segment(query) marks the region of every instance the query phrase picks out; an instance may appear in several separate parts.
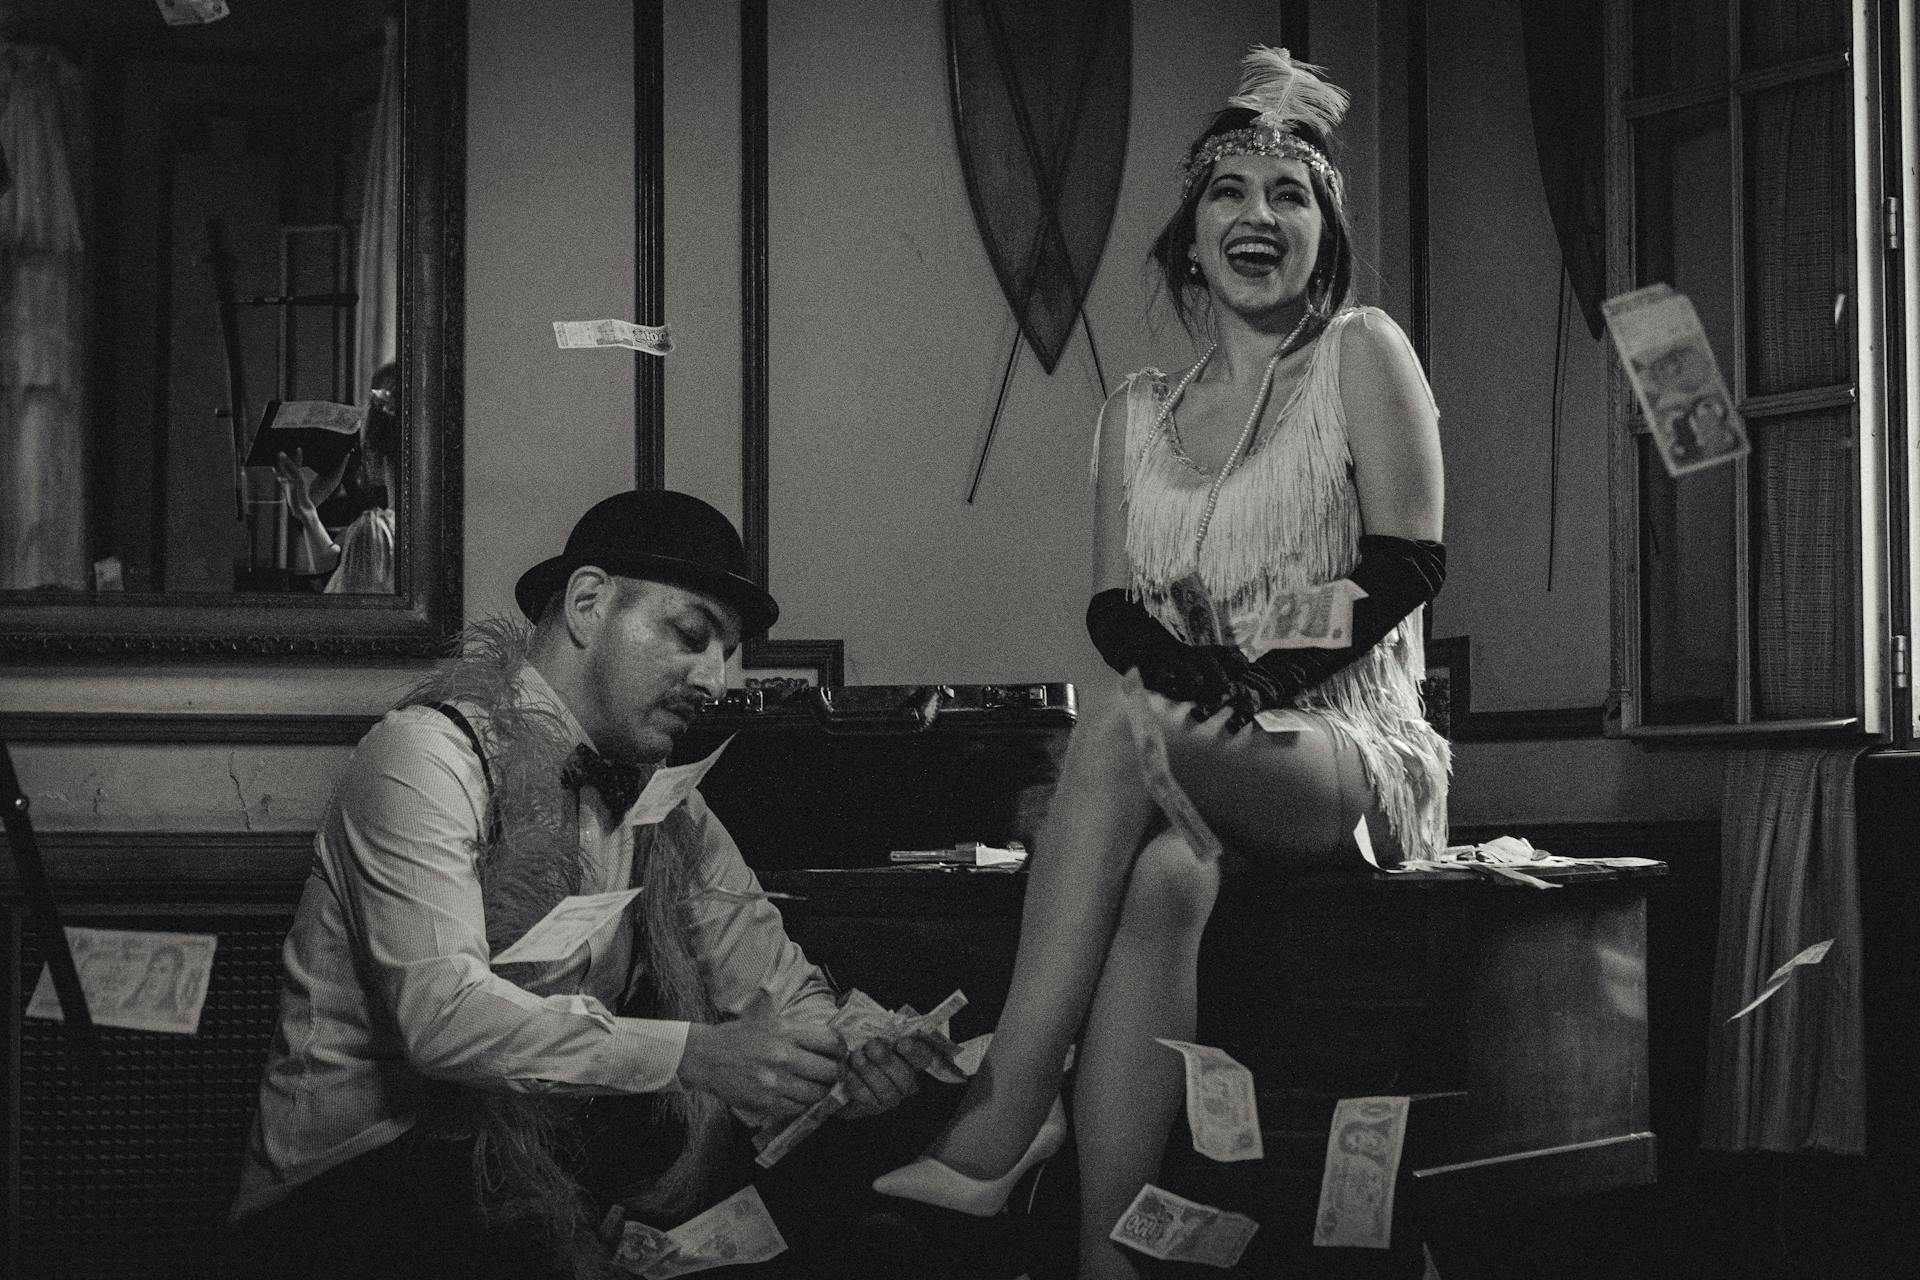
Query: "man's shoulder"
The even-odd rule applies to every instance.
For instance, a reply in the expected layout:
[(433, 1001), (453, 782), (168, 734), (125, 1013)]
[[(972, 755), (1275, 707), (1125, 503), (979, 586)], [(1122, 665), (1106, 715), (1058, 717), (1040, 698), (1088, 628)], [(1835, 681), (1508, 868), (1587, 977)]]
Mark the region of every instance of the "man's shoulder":
[(349, 765), (349, 774), (365, 778), (378, 777), (402, 778), (425, 771), (479, 774), (479, 763), (468, 737), (452, 717), (432, 706), (415, 704), (389, 710), (360, 741)]

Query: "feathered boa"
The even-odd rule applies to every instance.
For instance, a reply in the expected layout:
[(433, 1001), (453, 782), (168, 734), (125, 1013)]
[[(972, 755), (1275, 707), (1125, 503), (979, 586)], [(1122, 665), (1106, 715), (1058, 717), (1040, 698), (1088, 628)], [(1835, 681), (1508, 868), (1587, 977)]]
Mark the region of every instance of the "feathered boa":
[[(518, 620), (492, 619), (471, 624), (462, 638), (462, 655), (408, 692), (399, 705), (454, 704), (466, 715), (485, 745), (492, 829), (476, 838), (473, 858), (482, 888), (488, 944), (495, 953), (512, 944), (564, 897), (580, 892), (588, 870), (578, 841), (576, 796), (558, 783), (573, 742), (560, 716), (520, 702), (516, 682), (527, 660), (533, 630)], [(593, 1233), (588, 1201), (566, 1159), (580, 1144), (577, 1103), (567, 1099), (444, 1084), (432, 1092), (422, 1123), (433, 1133), (474, 1138), (474, 1180), (487, 1222), (533, 1224), (580, 1277), (616, 1275)], [(683, 805), (660, 824), (635, 829), (633, 884), (641, 888), (637, 929), (645, 949), (645, 975), (658, 1017), (710, 1024), (719, 1019), (690, 950), (682, 914), (703, 846), (701, 829)], [(684, 1133), (681, 1154), (660, 1177), (619, 1193), (635, 1209), (675, 1215), (699, 1202), (727, 1157), (731, 1122), (723, 1102), (709, 1094), (681, 1091), (650, 1095), (652, 1116), (664, 1133)], [(505, 966), (500, 976), (532, 987), (534, 966)]]

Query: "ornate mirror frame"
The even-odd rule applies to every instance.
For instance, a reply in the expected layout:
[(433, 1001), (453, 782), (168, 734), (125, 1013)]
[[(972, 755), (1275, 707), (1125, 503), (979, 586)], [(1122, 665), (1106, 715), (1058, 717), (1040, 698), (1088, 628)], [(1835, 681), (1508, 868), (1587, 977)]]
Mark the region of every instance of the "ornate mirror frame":
[(400, 348), (403, 440), (397, 592), (392, 596), (0, 592), (0, 660), (63, 660), (127, 656), (226, 658), (248, 655), (381, 657), (442, 654), (460, 626), (462, 571), (462, 404), (466, 45), (466, 0), (403, 0), (402, 11), (403, 121)]

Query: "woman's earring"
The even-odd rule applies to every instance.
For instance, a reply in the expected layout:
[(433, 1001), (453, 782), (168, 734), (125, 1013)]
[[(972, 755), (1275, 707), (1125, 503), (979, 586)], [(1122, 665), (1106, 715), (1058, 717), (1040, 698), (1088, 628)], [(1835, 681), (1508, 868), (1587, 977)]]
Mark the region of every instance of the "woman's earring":
[(1191, 277), (1198, 278), (1202, 275), (1201, 267), (1196, 254), (1191, 247), (1188, 252), (1188, 263), (1187, 274)]

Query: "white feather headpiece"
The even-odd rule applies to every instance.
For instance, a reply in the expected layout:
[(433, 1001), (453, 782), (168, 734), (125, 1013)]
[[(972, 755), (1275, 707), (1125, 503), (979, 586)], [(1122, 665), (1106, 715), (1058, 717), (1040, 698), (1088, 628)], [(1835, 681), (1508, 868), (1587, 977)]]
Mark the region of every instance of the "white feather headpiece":
[(1287, 49), (1256, 45), (1245, 58), (1238, 91), (1227, 104), (1254, 112), (1256, 117), (1251, 125), (1205, 138), (1181, 167), (1183, 195), (1209, 170), (1215, 160), (1226, 155), (1283, 155), (1301, 160), (1321, 175), (1337, 200), (1344, 200), (1342, 179), (1326, 154), (1296, 131), (1297, 126), (1308, 125), (1323, 136), (1330, 135), (1344, 117), (1349, 101), (1347, 92), (1321, 78), (1324, 68), (1294, 61)]
[(1237, 93), (1229, 99), (1229, 105), (1255, 111), (1260, 125), (1281, 132), (1300, 122), (1308, 123), (1328, 135), (1341, 123), (1349, 103), (1349, 94), (1321, 78), (1324, 68), (1294, 61), (1287, 49), (1255, 45), (1244, 60), (1242, 76)]

